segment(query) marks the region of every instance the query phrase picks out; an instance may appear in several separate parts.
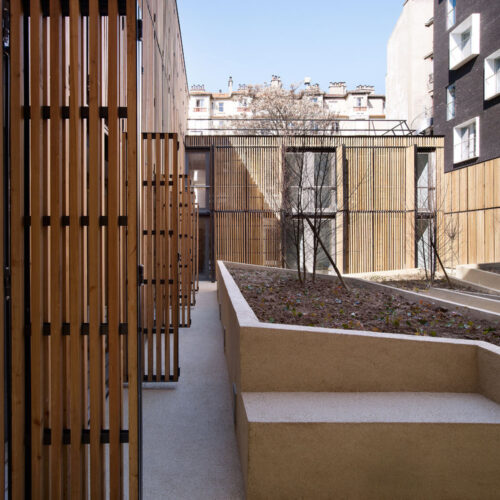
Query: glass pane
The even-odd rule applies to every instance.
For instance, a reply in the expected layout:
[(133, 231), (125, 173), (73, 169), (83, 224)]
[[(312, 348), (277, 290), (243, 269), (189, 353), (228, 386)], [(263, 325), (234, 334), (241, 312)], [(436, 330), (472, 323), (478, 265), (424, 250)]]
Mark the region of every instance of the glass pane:
[(302, 173), (304, 170), (304, 153), (286, 153), (285, 157), (286, 165), (286, 174), (289, 180), (289, 185), (294, 186), (299, 185)]
[(195, 202), (198, 203), (200, 209), (208, 209), (209, 207), (209, 188), (207, 187), (194, 187), (195, 198)]
[[(320, 228), (319, 232), (321, 241), (326, 248), (331, 257), (334, 258), (332, 254), (333, 249), (334, 233), (333, 229), (334, 227), (334, 220), (322, 220), (320, 224)], [(316, 263), (317, 270), (327, 270), (331, 266), (330, 261), (327, 256), (320, 244), (318, 248)]]
[(207, 186), (207, 166), (208, 152), (187, 152), (188, 172), (191, 178), (193, 186)]

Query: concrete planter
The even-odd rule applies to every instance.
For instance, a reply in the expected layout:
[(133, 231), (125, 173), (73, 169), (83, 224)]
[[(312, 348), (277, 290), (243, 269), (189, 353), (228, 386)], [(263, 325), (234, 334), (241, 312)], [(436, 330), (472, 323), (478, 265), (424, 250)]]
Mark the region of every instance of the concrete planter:
[[(500, 490), (500, 348), (483, 342), (262, 323), (258, 321), (223, 262), (217, 262), (218, 295), (224, 332), (225, 352), (235, 396), (235, 422), (248, 498), (494, 498)], [(407, 296), (420, 300), (420, 294), (403, 292)], [(244, 268), (258, 267), (236, 264)], [(484, 314), (470, 310), (470, 314)]]

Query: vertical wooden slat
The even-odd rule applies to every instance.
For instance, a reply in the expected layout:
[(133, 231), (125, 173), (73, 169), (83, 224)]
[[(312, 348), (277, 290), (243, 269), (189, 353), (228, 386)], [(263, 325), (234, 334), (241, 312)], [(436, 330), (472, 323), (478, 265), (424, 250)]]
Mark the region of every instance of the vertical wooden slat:
[(62, 242), (61, 224), (63, 193), (62, 161), (63, 129), (61, 118), (61, 106), (63, 102), (63, 76), (62, 65), (63, 21), (60, 2), (56, 0), (50, 0), (50, 214), (51, 218), (50, 239), (50, 249), (51, 253), (50, 266), (50, 313), (51, 333), (50, 342), (51, 384), (50, 422), (51, 434), (50, 457), (50, 494), (52, 499), (56, 500), (62, 497), (62, 459), (63, 453), (62, 446), (63, 414), (63, 350), (62, 323), (63, 319)]
[(165, 344), (164, 348), (165, 380), (169, 380), (171, 365), (170, 335), (171, 315), (173, 306), (172, 297), (172, 286), (169, 282), (173, 275), (172, 268), (172, 246), (173, 236), (170, 232), (172, 220), (171, 215), (173, 211), (171, 190), (169, 186), (170, 172), (170, 140), (168, 134), (165, 134), (164, 145), (164, 172), (165, 182), (164, 190), (165, 202), (165, 245), (164, 249), (165, 277)]
[(24, 413), (25, 409), (24, 390), (24, 316), (25, 312), (24, 289), (25, 274), (24, 269), (24, 122), (23, 110), (24, 100), (23, 32), (24, 14), (21, 8), (21, 2), (13, 2), (10, 15), (11, 71), (10, 127), (11, 147), (11, 234), (12, 313), (11, 334), (12, 338), (11, 357), (11, 439), (10, 446), (12, 447), (9, 459), (12, 470), (11, 475), (12, 481), (11, 486), (14, 497), (23, 498), (25, 489), (24, 443)]
[(172, 297), (172, 306), (173, 346), (173, 381), (178, 380), (179, 361), (178, 350), (179, 337), (178, 339), (179, 317), (179, 242), (178, 236), (179, 234), (179, 182), (178, 159), (178, 137), (176, 133), (173, 134), (172, 155), (172, 202), (171, 227), (173, 232), (172, 245), (172, 264), (173, 274)]
[(118, 249), (119, 233), (118, 227), (119, 207), (119, 126), (118, 115), (119, 93), (119, 23), (117, 2), (111, 0), (108, 4), (108, 169), (107, 214), (108, 219), (107, 234), (107, 258), (108, 334), (109, 368), (109, 433), (110, 437), (109, 450), (110, 491), (114, 498), (121, 498), (122, 492), (122, 479), (121, 475), (122, 461), (121, 446), (120, 442), (122, 391), (121, 385), (119, 323), (120, 304), (119, 289), (119, 253)]
[[(43, 214), (50, 214), (50, 138), (49, 134), (50, 124), (49, 120), (44, 120), (43, 125), (43, 157), (42, 161), (43, 177), (43, 199), (42, 206)], [(49, 227), (43, 231), (43, 250), (44, 254), (43, 265), (43, 271), (45, 277), (43, 287), (43, 315), (44, 321), (48, 323), (50, 319), (50, 239)], [(49, 97), (50, 93), (49, 76), (50, 67), (49, 60), (50, 49), (49, 44), (50, 18), (44, 18), (43, 23), (42, 48), (43, 54), (43, 104), (48, 105), (50, 101)], [(48, 337), (43, 339), (43, 392), (44, 396), (43, 405), (43, 414), (46, 425), (50, 425), (50, 371), (49, 352), (50, 340)], [(42, 451), (43, 455), (43, 498), (50, 498), (50, 446), (45, 446)]]
[(31, 104), (30, 152), (31, 194), (30, 198), (31, 212), (31, 275), (30, 294), (31, 330), (31, 463), (32, 498), (43, 498), (43, 463), (44, 393), (43, 316), (44, 279), (43, 268), (44, 253), (43, 248), (43, 229), (42, 222), (44, 193), (43, 192), (43, 130), (41, 109), (43, 98), (43, 61), (42, 24), (43, 20), (39, 1), (30, 4), (30, 44)]
[(137, 224), (138, 200), (138, 147), (137, 127), (138, 123), (137, 108), (137, 69), (136, 0), (127, 0), (127, 107), (127, 215), (128, 219), (127, 236), (127, 280), (128, 284), (127, 293), (128, 349), (128, 414), (129, 436), (129, 499), (135, 499), (140, 497), (140, 474), (141, 470), (140, 455), (140, 420), (141, 416), (138, 397), (140, 389), (138, 377), (143, 375), (139, 371), (138, 320), (137, 286), (138, 244)]
[(88, 263), (89, 271), (88, 275), (89, 285), (89, 353), (90, 375), (90, 465), (91, 483), (90, 488), (91, 498), (102, 499), (104, 495), (104, 467), (103, 450), (100, 440), (100, 431), (104, 424), (103, 409), (103, 403), (102, 342), (100, 332), (101, 309), (100, 236), (99, 216), (101, 212), (101, 171), (102, 165), (101, 120), (99, 116), (99, 108), (101, 101), (102, 35), (99, 12), (99, 0), (90, 0), (89, 5), (89, 185), (89, 194)]
[(82, 418), (83, 389), (82, 356), (83, 345), (81, 333), (83, 319), (82, 314), (82, 233), (80, 225), (80, 218), (82, 214), (82, 190), (81, 186), (82, 178), (81, 123), (79, 110), (82, 103), (81, 73), (82, 67), (82, 50), (81, 39), (82, 23), (79, 0), (70, 0), (70, 86), (69, 105), (70, 111), (69, 136), (70, 142), (69, 205), (70, 228), (69, 233), (69, 252), (70, 342), (70, 427), (72, 434), (70, 453), (70, 478), (71, 498), (82, 498), (83, 488), (82, 466), (83, 458), (83, 448), (80, 436), (83, 425)]
[(154, 268), (153, 257), (153, 225), (154, 195), (152, 183), (153, 161), (153, 141), (152, 134), (148, 134), (147, 139), (147, 158), (146, 162), (147, 174), (147, 204), (146, 208), (147, 226), (146, 251), (147, 258), (146, 263), (146, 275), (147, 279), (146, 290), (146, 304), (145, 313), (147, 316), (147, 339), (148, 381), (153, 381), (154, 359), (154, 343), (153, 330), (154, 322), (153, 281)]
[(155, 208), (154, 214), (155, 216), (155, 235), (154, 239), (155, 243), (155, 274), (156, 278), (155, 287), (155, 305), (156, 347), (155, 358), (156, 356), (156, 380), (161, 382), (162, 366), (162, 353), (161, 344), (162, 340), (163, 312), (163, 293), (161, 281), (163, 279), (162, 268), (162, 252), (161, 245), (162, 239), (161, 232), (162, 228), (161, 217), (162, 213), (161, 160), (161, 143), (160, 134), (157, 134), (157, 138), (155, 142), (155, 170), (154, 174), (155, 186), (154, 190)]

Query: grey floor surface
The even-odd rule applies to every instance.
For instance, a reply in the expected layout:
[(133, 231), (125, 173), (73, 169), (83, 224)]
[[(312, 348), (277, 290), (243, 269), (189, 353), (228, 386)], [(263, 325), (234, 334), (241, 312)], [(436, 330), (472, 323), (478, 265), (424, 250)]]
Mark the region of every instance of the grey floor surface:
[(143, 493), (146, 500), (166, 499), (191, 500), (201, 499), (212, 500), (234, 500), (244, 498), (243, 482), (233, 424), (231, 395), (223, 347), (223, 339), (216, 294), (216, 284), (201, 281), (196, 305), (192, 310), (192, 327), (180, 330), (180, 359), (181, 375), (178, 384), (145, 384), (143, 391)]

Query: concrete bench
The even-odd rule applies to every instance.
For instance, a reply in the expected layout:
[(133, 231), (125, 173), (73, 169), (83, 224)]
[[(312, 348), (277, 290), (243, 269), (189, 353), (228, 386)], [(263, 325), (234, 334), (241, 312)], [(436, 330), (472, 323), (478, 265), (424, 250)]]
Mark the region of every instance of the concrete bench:
[(383, 393), (252, 392), (240, 394), (237, 431), (248, 499), (291, 499), (295, 498), (384, 499), (445, 499), (498, 498), (500, 491), (500, 405), (478, 394), (448, 393)]

